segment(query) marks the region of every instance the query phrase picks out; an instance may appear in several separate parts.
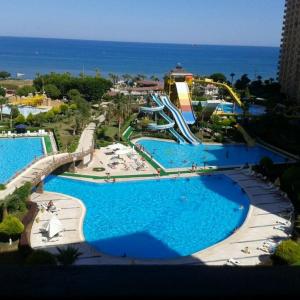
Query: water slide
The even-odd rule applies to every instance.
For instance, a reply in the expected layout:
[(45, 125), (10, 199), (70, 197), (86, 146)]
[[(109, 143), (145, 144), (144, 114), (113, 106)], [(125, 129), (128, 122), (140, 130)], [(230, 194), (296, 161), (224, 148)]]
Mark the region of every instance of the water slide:
[(197, 138), (196, 138), (190, 130), (183, 116), (179, 110), (177, 108), (170, 100), (167, 96), (163, 95), (165, 96), (160, 96), (160, 99), (162, 103), (163, 104), (170, 110), (181, 132), (186, 139), (188, 141), (192, 144), (194, 145), (198, 145), (202, 142)]
[(238, 131), (242, 134), (248, 146), (251, 147), (255, 146), (256, 142), (255, 141), (247, 132), (240, 124), (237, 124), (236, 127)]
[(163, 130), (169, 130), (169, 131), (177, 140), (180, 144), (186, 144), (186, 142), (182, 136), (174, 129), (175, 123), (169, 116), (165, 114), (163, 110), (166, 106), (162, 103), (160, 101), (155, 95), (151, 95), (153, 100), (157, 105), (156, 107), (141, 107), (140, 110), (145, 113), (152, 113), (156, 112), (159, 113), (162, 118), (166, 120), (167, 124), (161, 125), (159, 125), (155, 123), (150, 123), (148, 127), (151, 130), (158, 130), (156, 131)]
[(225, 88), (229, 93), (235, 102), (241, 107), (243, 107), (243, 104), (240, 98), (237, 94), (233, 89), (233, 88), (228, 85), (229, 84), (218, 82), (216, 82), (211, 79), (206, 78), (206, 79), (195, 80), (195, 82), (210, 84), (212, 84), (221, 87)]
[(187, 124), (194, 124), (196, 120), (196, 118), (193, 112), (192, 103), (190, 96), (188, 84), (185, 82), (176, 82), (176, 86), (181, 112), (184, 119)]

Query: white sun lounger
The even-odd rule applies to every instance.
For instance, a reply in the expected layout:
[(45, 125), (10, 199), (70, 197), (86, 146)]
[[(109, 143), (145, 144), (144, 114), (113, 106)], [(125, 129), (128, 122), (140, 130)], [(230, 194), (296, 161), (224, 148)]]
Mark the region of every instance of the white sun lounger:
[(235, 265), (236, 266), (240, 265), (240, 261), (233, 259), (235, 258), (231, 258), (227, 260), (227, 264), (231, 265)]

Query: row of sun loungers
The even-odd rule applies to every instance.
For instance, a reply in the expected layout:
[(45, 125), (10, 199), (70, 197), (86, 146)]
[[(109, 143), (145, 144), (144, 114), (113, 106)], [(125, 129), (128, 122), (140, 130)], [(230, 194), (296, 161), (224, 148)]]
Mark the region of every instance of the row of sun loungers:
[(2, 133), (0, 135), (2, 137), (24, 137), (41, 136), (48, 135), (48, 134), (44, 129), (40, 129), (42, 130), (31, 132), (32, 131), (28, 131), (25, 133), (17, 133), (9, 131), (6, 132), (2, 131)]

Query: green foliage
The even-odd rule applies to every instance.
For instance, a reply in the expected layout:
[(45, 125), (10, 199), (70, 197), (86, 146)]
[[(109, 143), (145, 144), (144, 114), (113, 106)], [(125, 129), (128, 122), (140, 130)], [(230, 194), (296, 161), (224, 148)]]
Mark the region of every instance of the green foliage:
[(25, 201), (24, 201), (17, 195), (12, 195), (7, 203), (7, 209), (9, 213), (20, 212), (24, 212), (26, 209), (26, 205)]
[(226, 82), (227, 78), (226, 77), (223, 73), (215, 73), (211, 75), (210, 76), (209, 78), (214, 80), (216, 82)]
[(27, 257), (25, 263), (28, 265), (34, 266), (43, 265), (55, 265), (57, 264), (56, 259), (54, 255), (46, 251), (42, 250), (35, 250)]
[(10, 77), (11, 77), (11, 73), (10, 73), (6, 71), (0, 71), (0, 79), (6, 79)]
[(14, 119), (14, 123), (17, 125), (20, 124), (24, 124), (26, 121), (25, 117), (21, 114), (20, 114)]
[(33, 125), (34, 123), (35, 118), (33, 114), (31, 113), (30, 112), (26, 119), (26, 123), (30, 125)]
[(94, 77), (90, 76), (85, 76), (75, 77), (68, 73), (59, 74), (57, 73), (49, 73), (51, 74), (41, 75), (37, 76), (34, 80), (34, 86), (40, 91), (42, 90), (43, 84), (47, 85), (51, 84), (56, 86), (61, 92), (62, 96), (68, 96), (69, 90), (77, 89), (84, 98), (88, 101), (93, 101), (101, 99), (104, 94), (112, 87), (112, 82), (106, 79), (102, 78), (98, 76)]
[(300, 205), (300, 167), (298, 166), (292, 166), (285, 171), (281, 177), (281, 187), (284, 191), (288, 193), (290, 197), (293, 201), (295, 206), (299, 209)]
[(11, 105), (11, 116), (13, 119), (17, 118), (20, 114), (20, 112), (17, 106), (13, 105), (12, 107)]
[(6, 93), (6, 90), (2, 87), (0, 85), (0, 97), (5, 97)]
[(16, 95), (21, 96), (28, 96), (31, 92), (31, 94), (35, 94), (36, 92), (36, 90), (34, 86), (23, 86), (25, 87), (21, 87), (17, 89), (16, 94)]
[(248, 86), (251, 81), (248, 77), (248, 76), (249, 75), (245, 74), (243, 75), (242, 75), (240, 79), (237, 80), (235, 84), (235, 88), (239, 90), (245, 90)]
[(6, 188), (6, 187), (4, 184), (0, 184), (0, 190), (5, 190)]
[(56, 256), (57, 259), (60, 264), (65, 266), (72, 265), (82, 254), (78, 249), (71, 246), (67, 246), (66, 248), (60, 248), (58, 247), (57, 249), (59, 253)]
[(48, 84), (44, 86), (44, 88), (46, 95), (52, 99), (58, 99), (61, 94), (61, 91), (58, 89), (56, 85), (52, 84)]
[(4, 219), (0, 224), (0, 236), (4, 236), (14, 238), (18, 237), (24, 230), (24, 226), (21, 221), (17, 218), (11, 215), (7, 215)]
[(26, 209), (26, 203), (28, 199), (31, 192), (32, 187), (30, 183), (28, 182), (21, 187), (17, 189), (10, 195), (5, 198), (4, 201), (9, 212), (9, 213), (22, 212)]
[(264, 170), (267, 171), (271, 171), (274, 165), (274, 164), (271, 158), (270, 158), (266, 156), (266, 157), (261, 158), (260, 162), (259, 163), (260, 167)]
[(300, 244), (292, 240), (286, 240), (281, 243), (277, 248), (274, 255), (273, 254), (272, 258), (275, 264), (284, 265), (290, 265), (298, 263), (300, 263)]

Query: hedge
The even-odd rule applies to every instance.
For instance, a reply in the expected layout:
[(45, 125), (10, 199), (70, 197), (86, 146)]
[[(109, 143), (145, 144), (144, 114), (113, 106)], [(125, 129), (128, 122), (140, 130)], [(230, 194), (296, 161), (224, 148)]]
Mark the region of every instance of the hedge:
[(298, 263), (300, 263), (300, 244), (292, 240), (286, 240), (288, 241), (283, 241), (277, 248), (274, 255), (272, 257), (275, 264), (282, 265), (290, 265)]
[(9, 216), (6, 216), (0, 225), (0, 236), (4, 238), (10, 238), (15, 239), (19, 237), (20, 235), (24, 230), (24, 226), (21, 221), (17, 218), (11, 215), (7, 215)]

